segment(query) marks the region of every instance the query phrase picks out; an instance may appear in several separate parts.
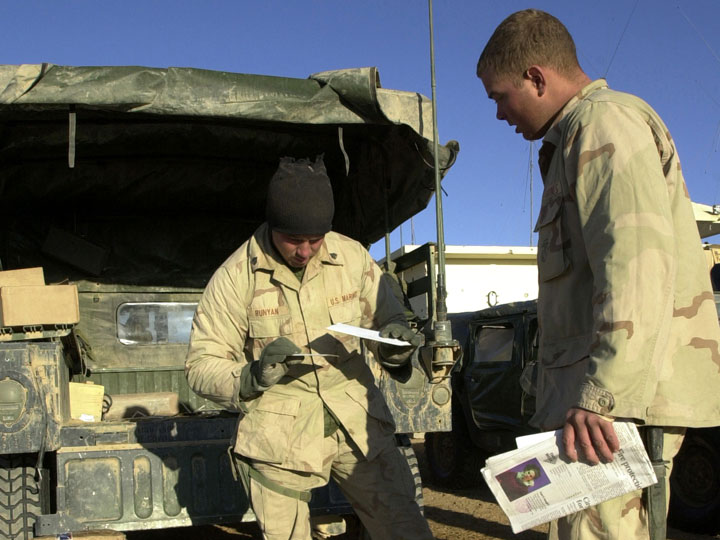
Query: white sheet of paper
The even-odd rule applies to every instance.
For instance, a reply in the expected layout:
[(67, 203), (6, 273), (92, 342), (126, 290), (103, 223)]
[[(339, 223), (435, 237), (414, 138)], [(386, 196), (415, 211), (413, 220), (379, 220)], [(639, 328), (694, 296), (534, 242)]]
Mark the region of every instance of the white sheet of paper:
[(404, 346), (410, 346), (410, 343), (408, 342), (393, 338), (386, 338), (380, 337), (379, 332), (374, 330), (366, 329), (342, 323), (337, 323), (326, 328), (329, 330), (355, 336), (363, 339), (367, 339), (393, 345)]
[(518, 449), (524, 448), (542, 440), (549, 439), (555, 436), (555, 431), (548, 431), (522, 436), (516, 438), (516, 444)]

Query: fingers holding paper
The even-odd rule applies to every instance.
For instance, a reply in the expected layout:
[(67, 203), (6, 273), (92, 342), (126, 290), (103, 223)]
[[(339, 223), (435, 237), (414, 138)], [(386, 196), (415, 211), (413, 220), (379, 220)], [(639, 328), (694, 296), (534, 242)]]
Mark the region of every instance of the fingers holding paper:
[(567, 455), (573, 462), (583, 459), (589, 463), (594, 464), (613, 461), (613, 455), (619, 448), (619, 442), (613, 426), (612, 419), (603, 416), (593, 412), (578, 408), (571, 408), (567, 414), (562, 436), (564, 448)]

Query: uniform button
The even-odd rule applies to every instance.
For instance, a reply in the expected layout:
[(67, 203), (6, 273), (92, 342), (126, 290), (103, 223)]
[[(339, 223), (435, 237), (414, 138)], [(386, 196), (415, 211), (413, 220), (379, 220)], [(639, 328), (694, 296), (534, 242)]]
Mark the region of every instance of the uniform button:
[(599, 398), (598, 402), (600, 406), (605, 407), (608, 405), (608, 400), (605, 398)]

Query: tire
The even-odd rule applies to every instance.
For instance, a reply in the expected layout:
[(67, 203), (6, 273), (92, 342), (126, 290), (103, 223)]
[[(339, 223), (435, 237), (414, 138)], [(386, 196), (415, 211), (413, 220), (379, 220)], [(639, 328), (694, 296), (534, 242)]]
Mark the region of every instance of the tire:
[(398, 447), (401, 452), (407, 461), (412, 475), (415, 488), (415, 499), (422, 513), (424, 514), (424, 506), (422, 480), (418, 460), (412, 447), (410, 439), (407, 435), (400, 434), (396, 436)]
[(720, 529), (720, 428), (709, 428), (707, 429), (689, 429), (679, 453), (675, 458), (670, 481), (670, 500), (668, 522), (674, 527), (685, 531), (716, 534)]
[(486, 453), (476, 447), (470, 438), (463, 418), (453, 417), (453, 430), (449, 432), (426, 432), (424, 447), (431, 479), (438, 486), (453, 489), (463, 489), (482, 486), (484, 482), (481, 471), (487, 457)]
[(0, 457), (0, 538), (11, 540), (28, 540), (34, 538), (33, 527), (38, 516), (42, 514), (42, 489), (39, 489), (34, 477), (35, 473), (36, 455), (5, 455)]

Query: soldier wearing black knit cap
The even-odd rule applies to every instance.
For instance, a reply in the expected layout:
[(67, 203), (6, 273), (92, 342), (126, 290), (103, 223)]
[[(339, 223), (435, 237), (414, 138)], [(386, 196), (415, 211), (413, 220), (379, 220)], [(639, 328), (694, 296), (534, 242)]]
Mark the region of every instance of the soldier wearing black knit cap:
[(295, 161), (290, 158), (283, 158), (269, 185), (266, 209), (266, 220), (271, 231), (272, 243), (287, 264), (300, 272), (315, 255), (323, 242), (325, 234), (331, 230), (334, 211), (334, 202), (331, 184), (321, 158), (312, 163), (305, 160)]
[(358, 338), (328, 331), (330, 324), (341, 323), (380, 330), (381, 335), (400, 338), (404, 345), (381, 345), (374, 351), (381, 365), (392, 370), (405, 365), (423, 338), (406, 326), (404, 310), (363, 245), (331, 230), (334, 209), (332, 187), (321, 158), (313, 161), (284, 158), (269, 184), (266, 211), (267, 222), (219, 268), (209, 282), (196, 311), (186, 365), (187, 380), (194, 391), (230, 409), (241, 411), (232, 456), (265, 539), (310, 540), (312, 527), (308, 506), (310, 491), (334, 478), (373, 539), (429, 539), (433, 537), (416, 501), (411, 471), (395, 443), (393, 419), (368, 367)]

